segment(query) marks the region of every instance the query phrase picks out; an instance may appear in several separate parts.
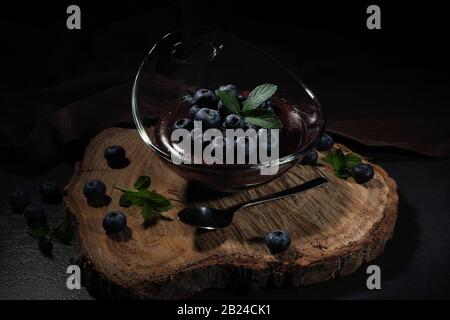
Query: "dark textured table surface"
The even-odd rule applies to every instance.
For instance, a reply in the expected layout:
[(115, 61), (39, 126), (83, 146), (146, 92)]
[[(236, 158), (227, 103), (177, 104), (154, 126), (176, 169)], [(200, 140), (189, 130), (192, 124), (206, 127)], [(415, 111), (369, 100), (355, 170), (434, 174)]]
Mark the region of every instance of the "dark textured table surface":
[[(206, 299), (240, 298), (283, 299), (407, 299), (450, 298), (450, 272), (449, 268), (450, 236), (450, 159), (436, 160), (410, 155), (396, 155), (384, 152), (370, 153), (390, 174), (398, 183), (400, 198), (399, 215), (393, 239), (388, 242), (384, 253), (374, 262), (380, 266), (382, 274), (382, 290), (370, 290), (365, 287), (367, 277), (364, 267), (352, 275), (311, 286), (294, 289), (278, 289), (262, 291), (248, 295), (236, 295), (232, 293), (220, 291), (207, 292), (196, 297)], [(67, 276), (65, 272), (69, 262), (73, 247), (56, 244), (53, 258), (45, 258), (39, 251), (35, 240), (26, 234), (23, 216), (14, 214), (9, 210), (6, 194), (15, 188), (24, 187), (31, 189), (35, 201), (39, 201), (37, 189), (40, 182), (53, 179), (63, 185), (68, 182), (74, 169), (69, 165), (61, 164), (48, 171), (24, 178), (4, 171), (0, 172), (1, 186), (0, 240), (0, 299), (92, 299), (85, 289), (77, 290), (68, 290), (65, 285)], [(62, 206), (46, 206), (50, 220), (56, 220), (63, 212)]]

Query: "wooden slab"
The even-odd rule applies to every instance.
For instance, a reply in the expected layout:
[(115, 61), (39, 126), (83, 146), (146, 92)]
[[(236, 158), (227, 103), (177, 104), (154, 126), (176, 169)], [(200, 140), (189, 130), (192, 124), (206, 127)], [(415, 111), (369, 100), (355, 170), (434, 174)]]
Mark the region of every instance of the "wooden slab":
[[(66, 187), (65, 206), (78, 222), (79, 245), (72, 261), (83, 268), (83, 283), (94, 296), (106, 298), (149, 298), (172, 299), (186, 297), (208, 288), (219, 288), (237, 290), (253, 290), (274, 286), (302, 286), (353, 273), (362, 263), (372, 260), (383, 251), (386, 241), (392, 236), (397, 214), (398, 197), (395, 183), (381, 167), (375, 165), (375, 178), (364, 185), (358, 185), (351, 178), (346, 181), (336, 177), (328, 166), (297, 166), (270, 183), (251, 190), (231, 195), (223, 195), (203, 190), (187, 182), (168, 169), (142, 142), (136, 130), (112, 128), (95, 137), (87, 148), (83, 162), (77, 164), (73, 178)], [(139, 210), (135, 208), (123, 209), (118, 204), (120, 192), (112, 188), (113, 183), (128, 187), (142, 174), (152, 176), (152, 186), (171, 200), (175, 208), (168, 213), (173, 216), (189, 202), (205, 203), (215, 207), (223, 207), (296, 185), (317, 176), (326, 176), (330, 182), (326, 185), (297, 196), (242, 210), (236, 217), (232, 225), (224, 230), (203, 232), (176, 221), (159, 220), (154, 224), (144, 228)], [(92, 178), (101, 179), (107, 185), (111, 203), (105, 208), (93, 208), (88, 205), (82, 193), (83, 183)], [(283, 254), (271, 255), (263, 240), (266, 233), (275, 229), (284, 229), (290, 232), (292, 239), (291, 247)], [(122, 210), (127, 216), (129, 229), (116, 236), (107, 236), (102, 229), (102, 220), (107, 210)], [(105, 146), (119, 144), (126, 148), (131, 164), (124, 169), (110, 169), (103, 157)]]

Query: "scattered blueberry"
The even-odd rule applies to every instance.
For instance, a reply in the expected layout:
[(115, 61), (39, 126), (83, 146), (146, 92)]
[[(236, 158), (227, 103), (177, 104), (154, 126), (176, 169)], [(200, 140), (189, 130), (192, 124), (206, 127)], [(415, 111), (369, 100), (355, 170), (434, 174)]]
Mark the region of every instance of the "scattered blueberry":
[(190, 108), (189, 113), (189, 117), (192, 119), (194, 119), (196, 114), (201, 108), (201, 107), (197, 105), (194, 105)]
[(221, 100), (219, 100), (217, 108), (219, 113), (222, 119), (223, 118), (224, 118), (232, 113), (223, 103)]
[(115, 162), (116, 161), (121, 161), (126, 156), (126, 152), (124, 148), (121, 146), (117, 145), (113, 145), (107, 147), (104, 152), (104, 156), (105, 158), (108, 162), (111, 161)]
[(300, 163), (303, 165), (312, 165), (316, 163), (318, 159), (318, 154), (316, 150), (314, 149), (309, 149), (305, 154), (303, 159), (302, 159)]
[(202, 106), (212, 107), (216, 104), (217, 99), (216, 95), (210, 90), (206, 89), (200, 89), (195, 93), (194, 98), (195, 104), (198, 104)]
[(227, 129), (235, 129), (242, 128), (244, 127), (244, 123), (242, 118), (239, 116), (235, 114), (229, 114), (225, 119), (223, 123), (223, 127)]
[(41, 223), (46, 221), (46, 219), (43, 207), (38, 205), (30, 205), (25, 208), (24, 215), (26, 219), (28, 224), (32, 224)]
[(88, 200), (100, 200), (105, 197), (106, 189), (106, 185), (100, 180), (96, 179), (92, 179), (87, 182), (83, 188), (83, 193)]
[(268, 232), (265, 238), (266, 244), (269, 249), (273, 255), (274, 254), (279, 253), (284, 251), (287, 250), (290, 245), (291, 241), (290, 235), (286, 231), (280, 230), (275, 230), (277, 231)]
[(122, 212), (118, 211), (113, 211), (107, 213), (103, 220), (102, 225), (106, 233), (109, 234), (117, 233), (121, 231), (126, 227), (127, 223), (126, 217)]
[(195, 120), (200, 121), (202, 121), (203, 129), (204, 130), (212, 128), (219, 128), (221, 125), (221, 119), (220, 115), (218, 111), (206, 108), (202, 108), (197, 112), (195, 116)]
[(112, 168), (117, 169), (125, 167), (129, 164), (129, 160), (130, 159), (126, 158), (126, 153), (125, 149), (121, 146), (117, 145), (113, 145), (107, 147), (104, 152), (104, 156), (107, 161), (108, 165)]
[(316, 147), (317, 150), (321, 151), (325, 151), (329, 150), (333, 147), (334, 141), (332, 137), (325, 133), (322, 133), (322, 134), (318, 140)]
[(61, 188), (54, 182), (48, 181), (50, 182), (45, 182), (41, 185), (40, 190), (40, 194), (44, 202), (50, 204), (54, 204), (60, 202), (62, 198)]
[(19, 189), (12, 192), (8, 195), (8, 200), (12, 210), (15, 213), (22, 213), (27, 206), (31, 203), (30, 198), (28, 194), (25, 190), (21, 189)]
[(235, 96), (238, 96), (238, 91), (236, 86), (232, 84), (227, 84), (229, 85), (224, 85), (219, 87), (218, 90), (221, 91), (225, 91)]
[(363, 163), (359, 163), (352, 167), (351, 172), (351, 174), (357, 183), (360, 184), (364, 183), (372, 179), (374, 175), (374, 171), (372, 166), (368, 164)]
[(172, 130), (181, 129), (192, 130), (194, 126), (194, 124), (192, 120), (188, 118), (182, 118), (184, 119), (177, 120), (174, 124), (172, 128)]

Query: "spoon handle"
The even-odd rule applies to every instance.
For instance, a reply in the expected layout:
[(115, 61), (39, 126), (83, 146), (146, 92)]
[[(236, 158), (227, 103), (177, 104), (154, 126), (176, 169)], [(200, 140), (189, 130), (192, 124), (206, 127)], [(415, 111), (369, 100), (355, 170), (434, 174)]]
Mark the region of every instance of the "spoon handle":
[(257, 199), (251, 200), (247, 202), (242, 203), (237, 206), (236, 211), (242, 208), (260, 204), (276, 200), (292, 195), (303, 192), (308, 190), (319, 186), (329, 181), (323, 177), (319, 177), (306, 182), (300, 185), (284, 190), (271, 194), (267, 195)]

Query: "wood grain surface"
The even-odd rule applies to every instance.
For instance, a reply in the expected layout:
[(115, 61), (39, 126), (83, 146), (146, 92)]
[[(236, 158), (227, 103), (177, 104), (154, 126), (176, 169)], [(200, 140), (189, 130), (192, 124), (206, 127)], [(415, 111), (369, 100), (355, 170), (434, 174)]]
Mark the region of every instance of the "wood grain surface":
[[(101, 298), (130, 298), (171, 299), (184, 298), (206, 289), (224, 289), (246, 291), (268, 287), (309, 285), (352, 273), (360, 266), (381, 254), (388, 239), (392, 236), (397, 216), (398, 197), (395, 183), (381, 167), (375, 165), (375, 178), (364, 185), (356, 184), (353, 179), (343, 180), (334, 176), (332, 169), (320, 160), (317, 166), (297, 166), (268, 184), (234, 194), (223, 194), (204, 189), (193, 183), (189, 183), (174, 173), (146, 147), (135, 129), (112, 128), (104, 131), (92, 140), (87, 149), (83, 161), (77, 164), (74, 176), (66, 187), (65, 206), (77, 221), (79, 241), (73, 259), (83, 270), (83, 283), (94, 296)], [(144, 174), (152, 177), (152, 187), (172, 201), (174, 208), (167, 214), (175, 217), (179, 210), (187, 206), (201, 204), (221, 208), (294, 186), (314, 177), (325, 176), (330, 183), (307, 192), (270, 203), (244, 209), (237, 214), (232, 225), (226, 229), (214, 231), (201, 231), (180, 222), (160, 219), (145, 227), (138, 208), (121, 208), (118, 203), (121, 192), (113, 188), (113, 184), (132, 186), (137, 177)], [(94, 178), (100, 179), (108, 186), (107, 195), (112, 199), (108, 206), (100, 208), (89, 207), (81, 191), (86, 181)], [(281, 254), (272, 255), (264, 244), (264, 234), (275, 229), (289, 230), (292, 240), (290, 248)], [(127, 216), (128, 228), (119, 234), (111, 236), (106, 235), (102, 227), (102, 220), (108, 210), (122, 210)], [(123, 169), (110, 169), (102, 155), (105, 147), (114, 144), (123, 145), (131, 164)], [(334, 146), (349, 152), (342, 144)]]

